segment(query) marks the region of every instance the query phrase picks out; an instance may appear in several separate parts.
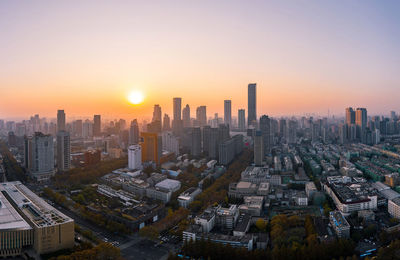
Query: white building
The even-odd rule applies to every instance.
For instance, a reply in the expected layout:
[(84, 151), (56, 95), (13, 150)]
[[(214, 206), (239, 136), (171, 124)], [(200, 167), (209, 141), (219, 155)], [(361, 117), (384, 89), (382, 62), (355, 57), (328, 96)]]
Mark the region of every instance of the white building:
[(178, 202), (181, 207), (187, 208), (197, 195), (201, 193), (201, 189), (193, 187), (190, 188), (181, 194), (180, 195), (178, 198)]
[(68, 132), (64, 131), (59, 131), (57, 134), (57, 167), (59, 171), (63, 172), (69, 170), (71, 166), (71, 154), (70, 139), (70, 135)]
[(393, 199), (388, 201), (388, 211), (391, 216), (395, 218), (400, 219), (400, 198), (395, 198)]
[(175, 153), (176, 156), (179, 155), (179, 139), (170, 132), (163, 132), (162, 135), (162, 149), (168, 151)]
[(142, 168), (141, 147), (140, 145), (130, 145), (128, 149), (128, 168), (131, 169), (140, 169)]

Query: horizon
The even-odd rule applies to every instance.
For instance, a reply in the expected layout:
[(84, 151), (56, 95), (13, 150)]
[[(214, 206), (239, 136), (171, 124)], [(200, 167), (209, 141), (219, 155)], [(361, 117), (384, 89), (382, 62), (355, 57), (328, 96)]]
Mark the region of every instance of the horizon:
[[(284, 3), (277, 1), (245, 3), (238, 1), (167, 3), (160, 1), (148, 3), (118, 1), (114, 2), (98, 1), (94, 4), (83, 0), (78, 6), (70, 2), (39, 1), (34, 3), (0, 2), (0, 27), (4, 27), (0, 48), (0, 65), (4, 68), (0, 73), (0, 87), (2, 94), (0, 105), (0, 118), (21, 118), (36, 114), (51, 118), (61, 108), (66, 110), (70, 116), (101, 114), (107, 117), (149, 117), (155, 104), (160, 104), (164, 113), (172, 115), (172, 97), (182, 97), (182, 107), (188, 103), (192, 109), (205, 104), (209, 113), (223, 114), (223, 100), (232, 99), (232, 114), (236, 115), (239, 108), (247, 109), (247, 83), (257, 82), (257, 113), (276, 116), (314, 114), (324, 115), (330, 114), (343, 115), (345, 106), (366, 107), (371, 114), (385, 114), (392, 110), (399, 112), (400, 92), (396, 91), (400, 83), (397, 72), (400, 67), (400, 21), (397, 14), (400, 9), (400, 3), (388, 0), (382, 5), (369, 1), (358, 2), (332, 1), (323, 4), (316, 1), (301, 1), (294, 3)], [(132, 105), (127, 100), (128, 93), (134, 90), (144, 92), (145, 100), (141, 105)]]

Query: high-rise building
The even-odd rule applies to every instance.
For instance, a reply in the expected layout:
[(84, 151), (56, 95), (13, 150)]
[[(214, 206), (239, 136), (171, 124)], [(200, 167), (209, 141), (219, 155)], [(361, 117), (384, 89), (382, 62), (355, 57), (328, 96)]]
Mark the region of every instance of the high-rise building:
[(73, 135), (77, 137), (82, 137), (83, 133), (83, 121), (81, 120), (75, 120), (72, 125), (73, 125), (72, 130), (73, 128)]
[(66, 119), (64, 110), (58, 110), (57, 113), (57, 130), (60, 131), (65, 131), (66, 129)]
[(101, 136), (101, 115), (94, 115), (93, 133), (93, 137), (94, 136), (96, 137)]
[(169, 118), (168, 114), (164, 114), (163, 123), (163, 131), (167, 131), (171, 130), (170, 120), (170, 116)]
[(134, 169), (138, 169), (138, 170), (142, 168), (142, 155), (141, 146), (139, 145), (130, 145), (128, 148), (128, 168), (133, 170)]
[(264, 158), (264, 147), (263, 136), (261, 131), (256, 131), (254, 138), (254, 162), (256, 166), (260, 166), (263, 164)]
[(159, 121), (161, 125), (162, 115), (161, 107), (157, 104), (155, 105), (154, 106), (153, 114), (152, 121), (152, 122), (156, 122)]
[(270, 127), (270, 120), (268, 116), (264, 115), (260, 117), (259, 126), (263, 137), (264, 153), (268, 154), (269, 153), (270, 153), (271, 146), (270, 143), (271, 136)]
[(196, 109), (196, 116), (197, 126), (202, 127), (206, 125), (207, 125), (207, 121), (206, 106), (201, 106)]
[(232, 124), (232, 120), (231, 107), (231, 100), (224, 100), (224, 124), (229, 125), (231, 128)]
[(164, 150), (175, 153), (176, 157), (177, 156), (180, 154), (179, 151), (179, 139), (170, 132), (163, 132), (162, 135), (162, 146), (163, 150)]
[(188, 104), (183, 109), (182, 113), (183, 123), (183, 127), (190, 127), (191, 125), (190, 112), (190, 108)]
[(178, 135), (179, 136), (182, 134), (183, 126), (181, 110), (181, 105), (182, 99), (180, 98), (173, 98), (173, 116), (172, 127), (174, 134)]
[(139, 128), (138, 123), (136, 119), (134, 119), (131, 123), (129, 133), (129, 144), (132, 145), (139, 144)]
[(346, 111), (346, 124), (349, 126), (353, 124), (355, 124), (355, 112), (352, 107), (347, 107), (345, 113)]
[(361, 129), (365, 129), (367, 125), (367, 110), (364, 108), (357, 108), (356, 111), (355, 118), (355, 122), (357, 126), (361, 127)]
[(53, 137), (50, 135), (45, 135), (39, 132), (35, 132), (34, 136), (25, 138), (24, 149), (24, 159), (25, 167), (30, 174), (39, 182), (49, 180), (51, 176), (53, 176), (55, 172), (54, 167), (54, 148)]
[(210, 126), (206, 126), (204, 127), (203, 128), (203, 151), (208, 154), (208, 157), (213, 159), (217, 159), (218, 157), (218, 142), (219, 138), (218, 128), (211, 128)]
[(238, 112), (238, 129), (241, 131), (245, 131), (246, 127), (245, 118), (245, 110), (243, 109), (239, 109)]
[(64, 131), (58, 131), (57, 136), (57, 167), (59, 172), (63, 172), (69, 170), (71, 165), (71, 152), (70, 139), (70, 135), (68, 132)]
[(141, 134), (140, 134), (143, 140), (143, 142), (139, 145), (141, 145), (142, 153), (142, 162), (153, 162), (159, 165), (162, 152), (162, 137), (155, 133), (142, 132)]
[(201, 155), (201, 131), (200, 127), (193, 127), (191, 130), (191, 155), (195, 157), (197, 157)]
[(256, 126), (257, 124), (256, 102), (256, 84), (254, 83), (248, 85), (248, 125), (251, 125)]
[(92, 122), (89, 121), (91, 120), (85, 120), (84, 124), (83, 122), (82, 134), (84, 138), (92, 137), (93, 135), (93, 126)]
[(288, 134), (286, 138), (286, 139), (289, 144), (293, 144), (296, 143), (297, 135), (297, 122), (293, 120), (289, 120), (288, 125)]

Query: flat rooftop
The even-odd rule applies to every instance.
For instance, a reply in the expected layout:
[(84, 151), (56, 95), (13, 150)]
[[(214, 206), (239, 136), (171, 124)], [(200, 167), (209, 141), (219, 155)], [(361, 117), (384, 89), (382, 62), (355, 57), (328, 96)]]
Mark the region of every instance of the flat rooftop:
[(73, 222), (73, 220), (60, 212), (51, 206), (38, 196), (18, 181), (14, 182), (8, 182), (0, 184), (0, 191), (3, 195), (9, 199), (11, 203), (15, 204), (25, 217), (29, 219), (32, 223), (34, 225), (39, 228), (61, 224), (69, 222)]
[(26, 222), (5, 197), (1, 192), (0, 194), (0, 229), (1, 231), (14, 230), (24, 230), (31, 229), (30, 225)]

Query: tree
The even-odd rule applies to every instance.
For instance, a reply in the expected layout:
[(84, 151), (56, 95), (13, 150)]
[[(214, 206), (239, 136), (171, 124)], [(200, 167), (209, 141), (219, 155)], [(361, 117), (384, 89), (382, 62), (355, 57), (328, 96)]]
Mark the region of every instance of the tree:
[(153, 226), (146, 226), (142, 228), (141, 228), (139, 232), (139, 235), (143, 237), (147, 238), (151, 240), (155, 240), (159, 237), (159, 233), (157, 229)]
[(265, 232), (266, 230), (267, 225), (267, 221), (263, 220), (264, 219), (259, 218), (256, 222), (255, 224), (258, 230), (263, 231), (261, 232)]

